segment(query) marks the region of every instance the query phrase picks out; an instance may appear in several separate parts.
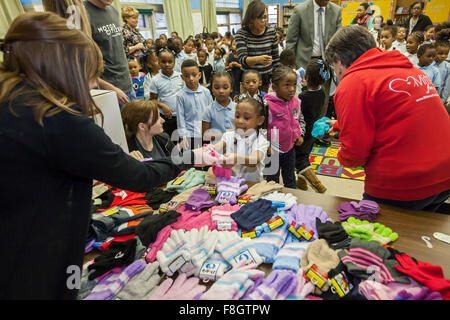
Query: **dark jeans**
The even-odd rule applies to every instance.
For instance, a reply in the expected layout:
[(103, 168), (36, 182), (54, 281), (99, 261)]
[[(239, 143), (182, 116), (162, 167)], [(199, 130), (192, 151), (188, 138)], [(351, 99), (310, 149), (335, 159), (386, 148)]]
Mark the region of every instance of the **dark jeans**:
[[(448, 190), (443, 192), (421, 200), (409, 201), (401, 201), (385, 199), (378, 198), (368, 195), (367, 193), (363, 193), (363, 200), (371, 200), (383, 204), (396, 206), (408, 209), (416, 210), (420, 210), (432, 212), (436, 212), (439, 207), (447, 200), (450, 195), (450, 190)], [(450, 214), (450, 212), (439, 212), (442, 213)]]
[(309, 159), (310, 154), (313, 148), (315, 140), (317, 140), (312, 136), (307, 134), (304, 138), (304, 143), (300, 146), (295, 146), (295, 167), (298, 172), (310, 166), (311, 165)]
[(269, 175), (264, 178), (268, 181), (274, 181), (279, 184), (280, 171), (281, 169), (281, 174), (283, 179), (283, 183), (285, 187), (289, 188), (296, 189), (295, 166), (295, 148), (293, 148), (286, 153), (278, 153), (280, 154), (275, 153), (274, 156), (279, 156), (279, 165), (277, 169), (277, 173), (273, 175)]

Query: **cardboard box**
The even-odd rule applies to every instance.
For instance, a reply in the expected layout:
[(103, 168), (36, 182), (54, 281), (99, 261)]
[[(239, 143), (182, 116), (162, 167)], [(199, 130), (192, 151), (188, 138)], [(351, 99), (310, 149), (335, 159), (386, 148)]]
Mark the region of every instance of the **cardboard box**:
[[(91, 95), (94, 101), (101, 111), (102, 111), (104, 119), (103, 122), (103, 128), (106, 134), (110, 137), (113, 142), (117, 144), (128, 154), (129, 152), (124, 129), (121, 115), (117, 97), (116, 93), (114, 91), (104, 90), (91, 90)], [(94, 120), (101, 127), (101, 118), (99, 114)]]

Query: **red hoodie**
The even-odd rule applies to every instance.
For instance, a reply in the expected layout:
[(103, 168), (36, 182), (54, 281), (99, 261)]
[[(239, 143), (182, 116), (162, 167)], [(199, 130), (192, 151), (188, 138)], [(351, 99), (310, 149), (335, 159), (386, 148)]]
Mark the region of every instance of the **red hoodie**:
[(423, 199), (450, 189), (450, 118), (437, 92), (428, 77), (418, 69), (402, 54), (396, 50), (383, 52), (377, 47), (368, 51), (354, 62), (345, 72), (337, 88), (335, 95), (335, 108), (339, 123), (341, 147), (337, 156), (341, 164), (350, 167), (363, 166), (366, 174), (365, 191), (369, 195), (380, 198), (403, 201), (410, 201)]

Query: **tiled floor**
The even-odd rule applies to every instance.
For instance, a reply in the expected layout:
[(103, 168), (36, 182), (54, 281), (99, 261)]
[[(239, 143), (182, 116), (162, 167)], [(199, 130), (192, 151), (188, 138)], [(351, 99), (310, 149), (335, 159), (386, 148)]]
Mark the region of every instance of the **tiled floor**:
[[(327, 189), (326, 194), (353, 199), (358, 201), (362, 199), (362, 195), (364, 191), (364, 182), (359, 180), (347, 179), (328, 176), (322, 175), (317, 175), (320, 181), (324, 184)], [(317, 192), (310, 184), (307, 191), (312, 192)]]

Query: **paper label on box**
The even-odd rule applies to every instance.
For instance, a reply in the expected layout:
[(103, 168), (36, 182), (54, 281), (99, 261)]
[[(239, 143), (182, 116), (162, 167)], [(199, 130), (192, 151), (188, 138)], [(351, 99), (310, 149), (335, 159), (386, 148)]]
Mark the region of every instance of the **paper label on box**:
[(296, 226), (297, 226), (294, 220), (291, 225), (288, 228), (289, 231), (295, 236), (300, 239), (302, 235), (301, 234), (297, 232)]
[(303, 224), (297, 229), (297, 233), (301, 234), (301, 236), (307, 240), (310, 240), (314, 234), (314, 233), (315, 232), (310, 229), (304, 224)]
[(172, 274), (176, 272), (186, 261), (182, 254), (174, 261), (170, 264), (168, 268), (169, 270)]
[(107, 210), (101, 213), (103, 216), (107, 217), (113, 214), (118, 212), (120, 210), (116, 207), (114, 207), (112, 208)]
[(308, 271), (306, 274), (306, 276), (310, 279), (313, 284), (319, 288), (322, 288), (328, 278), (328, 276), (319, 271), (317, 266), (315, 265), (313, 265)]
[(217, 223), (217, 230), (220, 231), (231, 231), (232, 229), (232, 224), (231, 222), (219, 221)]
[(353, 287), (353, 286), (348, 279), (345, 273), (346, 272), (342, 272), (337, 275), (331, 279), (332, 288), (331, 286), (332, 291), (338, 294), (341, 298), (348, 294)]
[(238, 203), (242, 203), (244, 204), (248, 202), (253, 195), (251, 195), (245, 194), (247, 195), (242, 195), (240, 198), (239, 196)]
[(221, 264), (219, 263), (205, 263), (202, 267), (200, 272), (199, 274), (199, 278), (204, 279), (214, 280), (215, 281), (217, 277), (217, 273)]
[(241, 233), (241, 237), (244, 238), (248, 237), (251, 238), (255, 238), (256, 236), (255, 228), (254, 228), (250, 231), (242, 230)]
[(180, 185), (186, 180), (183, 178), (177, 178), (173, 183), (173, 185)]
[(280, 216), (277, 216), (271, 219), (272, 220), (267, 221), (267, 223), (270, 229), (273, 230), (283, 225), (284, 223), (284, 222)]
[(256, 264), (256, 261), (252, 254), (249, 250), (245, 250), (234, 258), (234, 260), (237, 264), (238, 263), (242, 261), (246, 261), (246, 265)]

